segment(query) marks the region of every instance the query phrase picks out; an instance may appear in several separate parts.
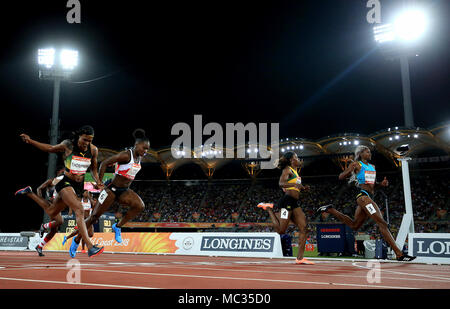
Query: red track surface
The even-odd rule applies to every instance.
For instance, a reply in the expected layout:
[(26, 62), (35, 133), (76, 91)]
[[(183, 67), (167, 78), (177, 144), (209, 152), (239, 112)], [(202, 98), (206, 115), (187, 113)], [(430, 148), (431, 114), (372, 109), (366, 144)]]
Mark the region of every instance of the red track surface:
[[(159, 255), (114, 254), (104, 253), (96, 257), (88, 258), (87, 254), (78, 253), (76, 259), (71, 259), (67, 253), (44, 252), (45, 257), (39, 257), (36, 252), (0, 252), (0, 289), (48, 289), (101, 288), (105, 289), (120, 288), (130, 288), (135, 289), (148, 288), (171, 289), (318, 289), (326, 288), (341, 289), (413, 288), (442, 289), (450, 289), (450, 266), (397, 263), (381, 263), (380, 283), (368, 283), (367, 276), (369, 270), (365, 261), (353, 262), (314, 260), (315, 265), (295, 265), (292, 259), (241, 258)], [(69, 271), (67, 262), (76, 260), (80, 262), (80, 283), (69, 283), (66, 278)]]

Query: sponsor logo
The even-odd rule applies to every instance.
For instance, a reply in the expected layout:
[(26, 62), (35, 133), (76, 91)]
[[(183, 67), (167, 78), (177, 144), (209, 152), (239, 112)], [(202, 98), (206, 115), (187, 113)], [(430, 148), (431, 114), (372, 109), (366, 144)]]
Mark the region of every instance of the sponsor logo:
[(326, 239), (335, 238), (337, 239), (342, 237), (339, 235), (321, 235), (322, 240), (323, 239), (325, 238)]
[(420, 257), (439, 257), (450, 258), (450, 239), (446, 238), (413, 238), (413, 246), (414, 250), (413, 255)]
[(194, 239), (192, 237), (188, 237), (183, 240), (183, 249), (185, 250), (189, 250), (193, 247), (194, 243)]
[(0, 247), (27, 247), (28, 243), (28, 241), (26, 237), (18, 236), (0, 236)]
[(200, 251), (226, 251), (249, 252), (272, 252), (274, 247), (275, 239), (274, 237), (233, 237), (211, 236), (202, 237), (202, 241)]
[(320, 229), (320, 232), (339, 232), (342, 230), (339, 228), (324, 228)]

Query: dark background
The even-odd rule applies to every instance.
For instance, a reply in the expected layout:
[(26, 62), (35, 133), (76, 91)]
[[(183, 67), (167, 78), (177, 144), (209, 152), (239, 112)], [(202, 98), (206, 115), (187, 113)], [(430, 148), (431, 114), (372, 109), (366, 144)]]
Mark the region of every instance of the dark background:
[[(38, 228), (43, 212), (25, 197), (14, 197), (14, 191), (27, 185), (35, 188), (47, 178), (47, 155), (22, 142), (18, 135), (25, 132), (38, 141), (47, 142), (52, 108), (53, 83), (38, 78), (37, 49), (51, 45), (77, 48), (80, 54), (79, 65), (71, 81), (84, 81), (107, 75), (102, 79), (87, 83), (62, 83), (60, 99), (60, 130), (65, 134), (87, 123), (95, 128), (95, 145), (119, 150), (133, 144), (132, 132), (136, 127), (145, 129), (154, 150), (170, 145), (176, 137), (170, 135), (171, 127), (178, 122), (188, 122), (193, 128), (193, 114), (203, 114), (203, 123), (218, 122), (224, 126), (228, 122), (280, 123), (280, 137), (300, 137), (314, 140), (343, 131), (367, 134), (390, 127), (403, 125), (403, 112), (400, 67), (398, 61), (386, 61), (376, 46), (372, 32), (373, 25), (365, 21), (368, 10), (365, 0), (251, 1), (163, 1), (159, 2), (135, 1), (81, 1), (81, 24), (69, 24), (66, 20), (66, 1), (32, 1), (4, 6), (2, 25), (1, 71), (3, 135), (2, 159), (4, 184), (0, 229), (4, 232)], [(425, 5), (431, 17), (431, 26), (419, 56), (409, 60), (415, 125), (425, 128), (450, 119), (449, 98), (449, 1), (415, 1)], [(382, 22), (388, 21), (405, 1), (380, 1)]]

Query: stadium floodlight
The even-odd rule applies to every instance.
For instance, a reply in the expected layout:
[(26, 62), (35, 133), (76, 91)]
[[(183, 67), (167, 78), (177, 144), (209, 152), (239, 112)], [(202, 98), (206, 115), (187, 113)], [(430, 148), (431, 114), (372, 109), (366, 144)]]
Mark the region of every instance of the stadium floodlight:
[(74, 50), (63, 49), (60, 53), (60, 63), (63, 69), (67, 70), (71, 70), (78, 65), (78, 51)]
[(373, 28), (374, 39), (378, 44), (381, 51), (387, 60), (400, 60), (404, 109), (404, 119), (406, 127), (414, 127), (410, 85), (409, 67), (408, 56), (418, 56), (419, 44), (428, 27), (427, 15), (424, 11), (417, 8), (410, 8), (399, 13), (390, 23), (377, 26)]
[[(49, 47), (47, 48), (38, 49), (37, 54), (38, 54), (39, 78), (53, 81), (54, 85), (53, 94), (53, 104), (50, 133), (50, 144), (54, 145), (57, 144), (58, 135), (59, 113), (59, 103), (60, 87), (61, 81), (69, 79), (74, 69), (78, 64), (78, 51), (74, 50)], [(57, 159), (56, 154), (49, 154), (48, 169), (48, 178), (53, 178), (56, 174), (56, 165)]]
[(383, 43), (395, 41), (407, 42), (417, 40), (424, 34), (427, 27), (427, 19), (424, 12), (419, 10), (407, 10), (398, 15), (398, 17), (393, 21), (395, 22), (373, 27), (375, 41), (379, 43)]
[(405, 41), (415, 40), (422, 36), (426, 29), (427, 23), (426, 17), (423, 11), (418, 10), (409, 10), (402, 13), (396, 18), (394, 23), (395, 33), (398, 38)]
[(38, 49), (38, 64), (46, 67), (47, 68), (51, 68), (54, 64), (55, 53), (55, 49), (51, 48), (46, 48), (48, 49)]

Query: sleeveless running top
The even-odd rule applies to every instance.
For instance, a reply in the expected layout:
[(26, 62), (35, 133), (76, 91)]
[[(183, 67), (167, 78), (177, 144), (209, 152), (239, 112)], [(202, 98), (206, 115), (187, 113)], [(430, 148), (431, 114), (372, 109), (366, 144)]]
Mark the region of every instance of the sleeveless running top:
[(91, 208), (91, 203), (89, 199), (85, 203), (82, 197), (81, 203), (83, 207), (84, 210), (90, 210)]
[(359, 165), (360, 163), (361, 168), (359, 172), (356, 176), (359, 185), (360, 184), (375, 184), (376, 177), (376, 173), (375, 168), (374, 166), (370, 164), (366, 164), (361, 161), (358, 161)]
[(116, 163), (115, 173), (116, 175), (120, 175), (127, 178), (133, 181), (136, 175), (140, 170), (141, 168), (141, 158), (139, 158), (137, 162), (134, 161), (133, 154), (133, 149), (129, 149), (130, 153), (130, 160), (128, 163), (122, 164)]
[(64, 160), (65, 170), (75, 175), (84, 175), (87, 171), (91, 164), (91, 160), (92, 156), (90, 144), (88, 147), (88, 150), (83, 152), (78, 146), (77, 144), (74, 144), (72, 153)]
[[(289, 166), (290, 169), (294, 176), (290, 178), (289, 178), (287, 182), (291, 184), (291, 183), (296, 184), (294, 183), (301, 184), (301, 178), (296, 170)], [(298, 188), (294, 187), (288, 187), (290, 188), (285, 188), (285, 190), (293, 190), (299, 192), (300, 190)]]

